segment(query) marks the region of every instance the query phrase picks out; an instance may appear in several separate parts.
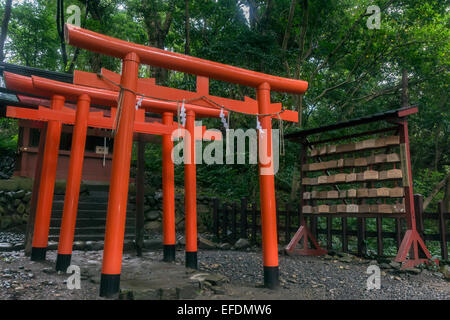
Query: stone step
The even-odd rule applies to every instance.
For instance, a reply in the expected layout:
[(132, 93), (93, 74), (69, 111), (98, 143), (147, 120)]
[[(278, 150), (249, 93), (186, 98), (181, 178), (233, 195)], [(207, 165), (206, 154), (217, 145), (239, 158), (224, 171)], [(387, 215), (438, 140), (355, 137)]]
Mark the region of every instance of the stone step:
[[(78, 206), (78, 210), (102, 210), (106, 211), (108, 206), (107, 202), (94, 201), (87, 199), (83, 201), (79, 201)], [(64, 207), (64, 200), (57, 200), (53, 202), (53, 204), (52, 209), (57, 210), (62, 210)], [(135, 210), (135, 204), (129, 203), (127, 206), (127, 210)]]
[[(76, 222), (76, 230), (80, 228), (86, 227), (97, 226), (105, 226), (106, 224), (106, 219), (104, 218), (78, 218)], [(51, 227), (59, 227), (61, 224), (61, 219), (53, 218), (52, 217), (50, 224)], [(126, 225), (134, 225), (135, 221), (134, 217), (131, 217), (126, 219)]]
[[(75, 232), (76, 235), (95, 234), (95, 235), (99, 234), (104, 236), (105, 232), (105, 227), (104, 225), (102, 226), (95, 226), (87, 227), (77, 228)], [(49, 234), (54, 235), (59, 235), (60, 231), (60, 227), (50, 227), (49, 232)], [(134, 226), (127, 226), (126, 225), (125, 232), (130, 234), (135, 232), (134, 231), (135, 229)]]
[[(74, 241), (103, 241), (105, 236), (104, 233), (102, 234), (80, 234), (82, 235), (75, 234), (74, 239)], [(133, 233), (126, 233), (124, 237), (125, 239), (130, 240), (135, 238), (135, 234)], [(59, 235), (49, 235), (49, 241), (58, 241), (59, 239)]]
[[(101, 217), (106, 218), (107, 214), (107, 210), (78, 210), (77, 213), (77, 218), (85, 218), (94, 217), (98, 218)], [(54, 209), (56, 210), (52, 210), (52, 217), (55, 218), (61, 218), (63, 214), (63, 210), (61, 209)], [(133, 216), (135, 215), (135, 211), (131, 210), (127, 210), (127, 214), (126, 212), (127, 217)]]

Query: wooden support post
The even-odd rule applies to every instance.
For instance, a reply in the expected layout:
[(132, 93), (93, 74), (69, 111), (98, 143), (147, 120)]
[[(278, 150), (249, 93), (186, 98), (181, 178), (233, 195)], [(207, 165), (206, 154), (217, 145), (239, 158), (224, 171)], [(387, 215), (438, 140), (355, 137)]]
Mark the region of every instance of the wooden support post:
[[(163, 261), (167, 262), (171, 262), (175, 261), (176, 253), (175, 215), (175, 192), (174, 169), (174, 164), (172, 158), (173, 144), (172, 135), (163, 135), (162, 140), (162, 163), (163, 207)], [(162, 121), (164, 125), (173, 125), (173, 114), (169, 112), (165, 112), (162, 116)]]
[(442, 260), (447, 261), (448, 259), (448, 250), (447, 243), (446, 234), (448, 231), (447, 227), (447, 223), (445, 219), (444, 206), (444, 205), (443, 201), (440, 201), (438, 206), (439, 212), (439, 225), (441, 237), (441, 254)]
[[(48, 238), (53, 200), (53, 196), (58, 158), (61, 130), (62, 125), (60, 121), (49, 121), (47, 126), (46, 137), (40, 181), (33, 237), (33, 241), (31, 255), (31, 260), (36, 261), (40, 261), (45, 260), (48, 242)], [(51, 101), (51, 110), (62, 110), (65, 100), (64, 96), (54, 95)]]
[[(259, 138), (259, 174), (260, 192), (261, 214), (262, 245), (263, 249), (263, 255), (264, 285), (271, 289), (278, 288), (279, 284), (278, 248), (277, 241), (276, 206), (275, 194), (274, 171), (275, 166), (272, 151), (272, 128), (270, 116), (258, 116), (262, 128), (261, 132), (258, 132)], [(270, 100), (270, 83), (264, 82), (257, 87), (258, 114), (269, 114)]]
[(118, 119), (114, 144), (107, 215), (102, 271), (100, 283), (100, 296), (107, 297), (111, 297), (117, 294), (120, 289), (120, 278), (127, 204), (128, 200), (129, 177), (133, 138), (133, 130), (135, 117), (136, 95), (133, 91), (136, 91), (137, 86), (139, 63), (139, 57), (134, 53), (128, 53), (123, 59), (122, 67), (121, 86), (129, 90), (122, 90), (120, 105), (120, 116)]
[(416, 224), (417, 230), (420, 236), (424, 239), (424, 230), (423, 211), (423, 196), (419, 194), (415, 194), (414, 197), (414, 205), (416, 220)]
[(291, 205), (289, 202), (286, 207), (286, 209), (285, 214), (286, 212), (285, 219), (285, 243), (288, 243), (290, 238), (291, 217)]
[(226, 241), (227, 242), (229, 241), (228, 232), (228, 207), (226, 203), (223, 203), (222, 212), (222, 241)]
[(377, 239), (377, 252), (378, 256), (383, 256), (383, 246), (382, 227), (382, 219), (381, 217), (377, 217), (376, 220)]
[(347, 226), (347, 218), (345, 217), (343, 218), (341, 218), (342, 228), (342, 251), (344, 252), (348, 252), (348, 243)]
[(197, 255), (197, 213), (196, 178), (195, 147), (195, 111), (188, 111), (186, 118), (186, 135), (184, 139), (185, 145), (184, 151), (186, 156), (185, 157), (185, 211), (186, 219), (185, 217), (186, 255), (185, 266), (189, 268), (196, 269), (198, 268)]
[(144, 184), (145, 180), (145, 143), (143, 139), (143, 135), (139, 134), (138, 142), (137, 159), (136, 187), (136, 203), (135, 232), (135, 236), (136, 252), (137, 256), (142, 256), (143, 245), (144, 241), (144, 212), (145, 192), (145, 188)]
[(232, 239), (233, 243), (236, 241), (237, 237), (237, 204), (234, 202), (232, 205)]
[(400, 218), (396, 218), (395, 221), (395, 225), (396, 241), (397, 249), (399, 249), (401, 244), (402, 238), (402, 219)]
[(327, 217), (327, 250), (331, 250), (332, 248), (332, 217)]
[(357, 245), (358, 249), (358, 256), (364, 256), (366, 253), (366, 245), (365, 241), (366, 239), (365, 235), (366, 231), (366, 222), (365, 218), (357, 218), (357, 224), (358, 228), (357, 235), (358, 241)]
[(219, 242), (220, 237), (219, 230), (219, 199), (215, 198), (213, 200), (213, 232)]
[(254, 201), (252, 204), (252, 240), (253, 244), (256, 244), (257, 242), (257, 205)]
[(240, 238), (247, 239), (248, 235), (247, 230), (248, 226), (247, 219), (247, 199), (245, 198), (241, 198), (241, 202), (240, 219)]
[(41, 178), (42, 167), (46, 136), (47, 126), (47, 122), (44, 122), (43, 128), (40, 130), (40, 134), (38, 150), (35, 169), (33, 184), (32, 195), (30, 205), (30, 211), (27, 223), (24, 247), (25, 245), (25, 255), (30, 257), (32, 248), (33, 232), (35, 222), (37, 203), (39, 191), (40, 182)]
[(73, 130), (69, 169), (67, 178), (63, 212), (61, 224), (58, 251), (55, 270), (66, 272), (71, 263), (73, 240), (74, 238), (80, 188), (82, 176), (87, 128), (90, 104), (91, 99), (88, 95), (84, 94), (78, 97), (76, 115), (75, 125)]

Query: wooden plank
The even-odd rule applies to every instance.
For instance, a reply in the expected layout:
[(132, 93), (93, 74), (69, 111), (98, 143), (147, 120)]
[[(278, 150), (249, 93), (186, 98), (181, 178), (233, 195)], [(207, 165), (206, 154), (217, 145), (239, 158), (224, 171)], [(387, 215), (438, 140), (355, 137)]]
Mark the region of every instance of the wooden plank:
[(354, 163), (355, 159), (351, 158), (347, 158), (345, 159), (344, 160), (344, 166), (346, 167), (350, 167), (354, 166)]
[(351, 174), (347, 174), (346, 177), (346, 182), (349, 182), (347, 183), (357, 181), (357, 174), (355, 173), (349, 173)]
[(304, 192), (303, 195), (303, 199), (306, 200), (312, 199), (311, 198), (311, 192)]
[(393, 206), (388, 204), (379, 204), (378, 207), (378, 213), (393, 213)]
[(395, 187), (397, 188), (391, 188), (389, 191), (389, 197), (403, 197), (404, 195), (404, 188), (400, 187)]
[(336, 145), (328, 145), (327, 148), (327, 153), (330, 154), (336, 153), (337, 148)]
[(385, 160), (389, 163), (398, 162), (400, 162), (400, 158), (399, 154), (395, 153), (390, 153), (392, 154), (387, 154), (387, 159)]
[(346, 198), (347, 196), (347, 190), (340, 190), (339, 193), (339, 198)]
[(323, 176), (319, 176), (317, 182), (318, 180), (318, 184), (326, 184), (328, 181), (328, 176), (324, 175)]
[(385, 146), (395, 145), (399, 145), (400, 143), (400, 137), (398, 136), (389, 136), (385, 138)]
[(357, 189), (357, 197), (360, 198), (365, 198), (369, 196), (369, 189), (365, 188), (359, 188), (361, 189)]
[(384, 137), (380, 137), (382, 138), (377, 138), (375, 141), (375, 148), (381, 148), (386, 146), (386, 138)]
[(366, 158), (364, 157), (360, 157), (362, 158), (356, 158), (354, 162), (354, 166), (367, 166), (368, 164), (368, 162)]
[(332, 191), (328, 191), (327, 194), (327, 198), (330, 199), (338, 199), (339, 197), (339, 191), (334, 190)]
[(329, 205), (320, 205), (318, 206), (317, 207), (317, 212), (320, 213), (329, 213), (330, 211)]
[(364, 170), (363, 176), (364, 180), (378, 180), (379, 178), (379, 172), (374, 170), (366, 170), (365, 172)]
[(341, 173), (334, 175), (334, 182), (345, 182), (346, 180), (346, 176), (348, 175), (344, 173)]
[(357, 190), (355, 189), (348, 189), (347, 192), (347, 197), (350, 198), (356, 198), (357, 196)]
[(309, 205), (305, 205), (307, 206), (302, 206), (302, 212), (305, 213), (313, 213), (313, 207)]
[(373, 155), (367, 158), (367, 162), (369, 165), (382, 163), (386, 162), (387, 158), (387, 155), (385, 154), (376, 154), (378, 155)]
[(441, 254), (442, 260), (448, 260), (448, 249), (447, 245), (446, 232), (448, 232), (446, 223), (444, 215), (444, 206), (443, 201), (440, 201), (438, 206), (439, 214), (439, 225), (441, 237)]
[(387, 179), (401, 179), (403, 177), (402, 172), (402, 170), (398, 169), (392, 169), (387, 171)]
[(363, 204), (359, 205), (359, 213), (370, 213), (370, 205), (366, 204)]
[(320, 191), (319, 194), (319, 198), (322, 199), (327, 199), (328, 192), (326, 191)]
[(336, 146), (336, 152), (338, 153), (342, 153), (346, 152), (355, 151), (355, 145), (354, 143), (350, 143), (348, 144), (344, 144)]
[(348, 204), (350, 205), (346, 205), (346, 212), (349, 213), (358, 213), (359, 211), (359, 206), (354, 204)]

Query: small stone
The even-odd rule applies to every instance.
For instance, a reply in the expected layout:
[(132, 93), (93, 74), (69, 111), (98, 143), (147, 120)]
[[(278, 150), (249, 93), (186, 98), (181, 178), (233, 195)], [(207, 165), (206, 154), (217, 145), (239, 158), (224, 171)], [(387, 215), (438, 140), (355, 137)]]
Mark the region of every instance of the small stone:
[(13, 245), (10, 243), (0, 243), (0, 251), (12, 251), (13, 249)]
[(240, 238), (234, 245), (235, 248), (239, 250), (242, 249), (244, 249), (250, 246), (250, 242), (246, 239), (244, 238)]
[(231, 247), (232, 246), (228, 243), (223, 243), (219, 245), (219, 248), (223, 250), (229, 250)]
[(217, 248), (217, 244), (209, 240), (202, 237), (199, 237), (198, 240), (198, 244), (200, 249), (215, 249)]
[(421, 269), (417, 268), (409, 268), (404, 270), (407, 272), (413, 274), (419, 274), (421, 273)]

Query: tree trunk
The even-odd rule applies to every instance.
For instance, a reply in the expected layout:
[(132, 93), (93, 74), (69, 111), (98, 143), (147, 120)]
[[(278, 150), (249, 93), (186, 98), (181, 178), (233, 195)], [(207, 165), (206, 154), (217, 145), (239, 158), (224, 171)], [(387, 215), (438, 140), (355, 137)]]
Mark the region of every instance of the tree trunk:
[(189, 0), (185, 0), (185, 53), (186, 55), (190, 55), (190, 24), (189, 5)]
[(11, 13), (12, 1), (13, 0), (7, 0), (5, 7), (5, 10), (3, 19), (1, 27), (0, 44), (0, 62), (4, 62), (4, 45), (6, 40), (10, 18)]
[(63, 68), (61, 69), (65, 70), (68, 62), (64, 34), (64, 29), (63, 31), (65, 21), (64, 16), (64, 1), (62, 0), (58, 0), (57, 3), (57, 12), (56, 17), (57, 29), (59, 36), (63, 62)]
[(443, 202), (444, 212), (449, 213), (450, 213), (450, 175), (449, 175), (446, 180)]
[(402, 88), (401, 105), (404, 109), (404, 107), (408, 107), (409, 103), (408, 94), (408, 76), (407, 71), (408, 70), (404, 69), (402, 71)]

